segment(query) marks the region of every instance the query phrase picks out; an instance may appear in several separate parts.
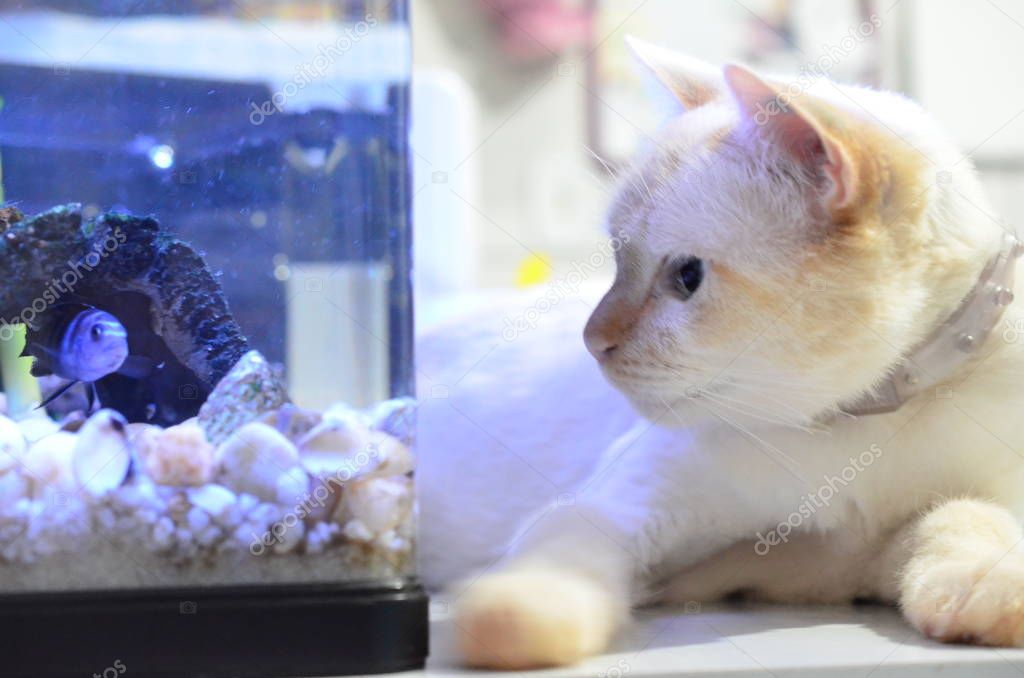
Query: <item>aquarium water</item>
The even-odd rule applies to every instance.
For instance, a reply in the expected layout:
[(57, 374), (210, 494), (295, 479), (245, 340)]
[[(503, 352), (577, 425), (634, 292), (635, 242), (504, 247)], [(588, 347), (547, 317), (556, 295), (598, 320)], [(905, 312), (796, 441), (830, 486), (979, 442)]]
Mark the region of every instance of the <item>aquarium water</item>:
[(36, 2), (0, 1), (0, 271), (5, 287), (0, 300), (0, 593), (400, 579), (413, 574), (414, 416), (407, 120), (410, 49), (406, 2), (343, 1), (91, 0)]

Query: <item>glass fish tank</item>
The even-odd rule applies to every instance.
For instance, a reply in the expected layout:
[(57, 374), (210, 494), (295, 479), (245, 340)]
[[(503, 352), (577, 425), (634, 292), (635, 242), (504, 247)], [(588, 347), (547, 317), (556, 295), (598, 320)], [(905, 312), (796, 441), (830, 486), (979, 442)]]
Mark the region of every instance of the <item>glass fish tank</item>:
[(173, 676), (309, 676), (393, 671), (421, 666), (426, 653), (426, 599), (415, 577), (415, 402), (413, 390), (409, 128), (410, 37), (407, 2), (400, 0), (0, 0), (0, 365), (0, 631), (5, 639), (4, 676), (120, 675)]

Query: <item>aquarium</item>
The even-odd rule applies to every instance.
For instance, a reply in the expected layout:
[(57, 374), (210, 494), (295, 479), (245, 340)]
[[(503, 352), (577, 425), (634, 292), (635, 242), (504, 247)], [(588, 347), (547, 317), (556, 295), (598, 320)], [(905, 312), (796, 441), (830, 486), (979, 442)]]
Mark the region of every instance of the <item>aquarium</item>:
[[(408, 122), (410, 43), (406, 1), (0, 0), (0, 421), (0, 628), (22, 633), (27, 675), (60, 675), (68, 658), (47, 638), (47, 651), (32, 654), (33, 635), (60, 628), (80, 637), (64, 650), (80, 671), (101, 672), (119, 658), (128, 672), (152, 675), (231, 674), (307, 675), (406, 668), (422, 662), (424, 599), (415, 579), (415, 409), (413, 381)], [(162, 648), (160, 666), (148, 665), (161, 627), (179, 639), (172, 657)], [(288, 638), (294, 657), (262, 657)], [(210, 633), (243, 638), (210, 648)]]

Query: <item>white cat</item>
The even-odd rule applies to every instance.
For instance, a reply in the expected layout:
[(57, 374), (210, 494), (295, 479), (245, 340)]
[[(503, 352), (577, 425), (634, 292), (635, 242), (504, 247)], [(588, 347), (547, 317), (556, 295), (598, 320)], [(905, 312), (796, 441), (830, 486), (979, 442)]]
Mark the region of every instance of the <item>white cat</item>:
[[(866, 596), (899, 604), (910, 623), (932, 638), (998, 645), (1024, 644), (1024, 553), (1021, 548), (1024, 501), (1024, 353), (1024, 314), (1008, 288), (1019, 249), (993, 217), (969, 162), (917, 106), (897, 95), (819, 82), (806, 92), (761, 78), (741, 66), (713, 67), (637, 42), (639, 57), (684, 106), (623, 176), (606, 219), (617, 257), (617, 277), (585, 326), (586, 354), (579, 336), (587, 306), (567, 298), (510, 341), (500, 335), (501, 304), (457, 328), (448, 328), (421, 346), (424, 396), (435, 390), (421, 414), (422, 571), (431, 584), (483, 570), (450, 590), (465, 659), (475, 665), (510, 668), (563, 664), (601, 650), (637, 601), (707, 601), (737, 591), (776, 601), (840, 602)], [(601, 384), (596, 364), (619, 393)]]

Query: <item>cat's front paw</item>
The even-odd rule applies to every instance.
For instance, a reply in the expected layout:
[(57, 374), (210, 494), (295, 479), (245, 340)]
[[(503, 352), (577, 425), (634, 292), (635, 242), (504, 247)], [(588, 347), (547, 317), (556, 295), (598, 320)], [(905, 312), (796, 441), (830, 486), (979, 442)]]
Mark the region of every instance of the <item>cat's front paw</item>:
[(544, 569), (521, 569), (484, 576), (471, 585), (461, 596), (455, 608), (454, 622), (463, 659), (468, 665), (497, 669), (523, 669), (570, 664), (604, 649), (613, 631), (618, 617), (613, 596), (584, 575), (568, 570)]
[(908, 573), (904, 576), (901, 605), (908, 620), (926, 636), (945, 642), (962, 642), (993, 646), (1024, 646), (1024, 555), (1010, 554), (1003, 557), (980, 561), (972, 559), (944, 561)]

